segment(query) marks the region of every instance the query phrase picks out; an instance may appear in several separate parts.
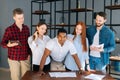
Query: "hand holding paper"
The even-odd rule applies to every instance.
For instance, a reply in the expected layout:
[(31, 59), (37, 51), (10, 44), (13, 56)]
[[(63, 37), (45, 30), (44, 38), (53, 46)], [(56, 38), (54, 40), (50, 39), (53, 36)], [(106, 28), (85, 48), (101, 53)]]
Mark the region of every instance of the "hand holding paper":
[(101, 45), (92, 45), (90, 46), (90, 50), (102, 52), (104, 51), (103, 47), (104, 49), (104, 44), (99, 44)]

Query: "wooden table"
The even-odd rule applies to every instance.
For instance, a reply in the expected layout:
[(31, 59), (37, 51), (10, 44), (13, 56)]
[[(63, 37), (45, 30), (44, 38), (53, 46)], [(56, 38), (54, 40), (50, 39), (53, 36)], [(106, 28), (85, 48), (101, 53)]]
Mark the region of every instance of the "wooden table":
[[(98, 72), (93, 71), (95, 72), (83, 72), (83, 74), (80, 74), (76, 72), (77, 77), (72, 78), (74, 77), (71, 78), (69, 77), (64, 78), (66, 77), (62, 78), (60, 78), (56, 77), (58, 78), (54, 77), (50, 77), (50, 76), (47, 72), (46, 75), (40, 76), (39, 75), (37, 72), (29, 71), (28, 70), (22, 78), (22, 80), (91, 80), (89, 79), (85, 79), (84, 77), (92, 73), (95, 74), (103, 74), (103, 73), (96, 71)], [(106, 74), (104, 78), (101, 80), (116, 80), (109, 75), (109, 74)]]

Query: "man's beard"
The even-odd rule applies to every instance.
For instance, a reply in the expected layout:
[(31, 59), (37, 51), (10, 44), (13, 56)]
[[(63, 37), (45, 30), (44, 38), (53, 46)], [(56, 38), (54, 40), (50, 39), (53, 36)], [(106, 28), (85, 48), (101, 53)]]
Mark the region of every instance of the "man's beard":
[(98, 25), (96, 24), (97, 27), (100, 27), (104, 24), (100, 24)]

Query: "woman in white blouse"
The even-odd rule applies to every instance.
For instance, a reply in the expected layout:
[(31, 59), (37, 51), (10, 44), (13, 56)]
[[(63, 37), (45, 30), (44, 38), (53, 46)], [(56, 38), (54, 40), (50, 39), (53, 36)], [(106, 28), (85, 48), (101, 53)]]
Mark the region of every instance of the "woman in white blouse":
[[(45, 35), (47, 31), (47, 25), (44, 23), (38, 23), (37, 27), (36, 25), (36, 30), (34, 34), (28, 38), (28, 42), (29, 46), (31, 49), (32, 53), (32, 57), (33, 71), (39, 71), (39, 67), (41, 59), (44, 53), (46, 43), (50, 40), (50, 37), (47, 35)], [(50, 69), (50, 57), (47, 57), (46, 63), (45, 64), (44, 71), (49, 71)]]

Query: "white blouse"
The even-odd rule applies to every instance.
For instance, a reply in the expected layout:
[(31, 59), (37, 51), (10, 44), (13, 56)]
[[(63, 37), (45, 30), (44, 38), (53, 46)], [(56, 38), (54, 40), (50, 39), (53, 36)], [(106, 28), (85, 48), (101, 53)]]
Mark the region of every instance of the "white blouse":
[[(43, 40), (39, 38), (37, 40), (33, 40), (33, 36), (31, 36), (28, 38), (28, 42), (30, 49), (31, 47), (32, 55), (32, 64), (39, 65), (40, 65), (40, 62), (42, 57), (44, 53), (46, 43), (50, 40), (50, 37), (46, 35), (44, 35), (43, 38)], [(46, 65), (50, 63), (50, 57), (48, 56), (46, 60), (45, 66)]]

